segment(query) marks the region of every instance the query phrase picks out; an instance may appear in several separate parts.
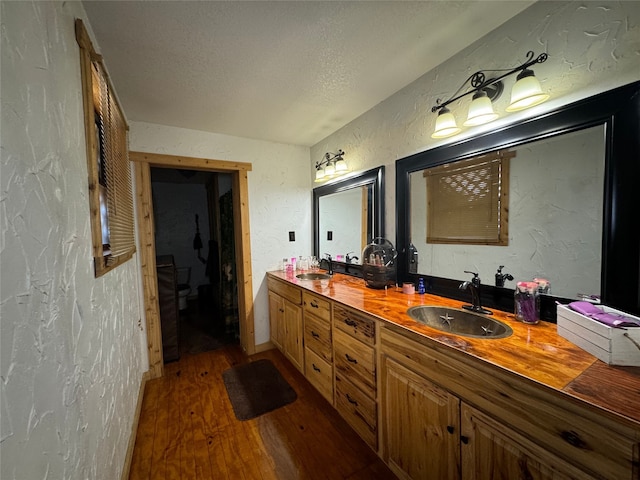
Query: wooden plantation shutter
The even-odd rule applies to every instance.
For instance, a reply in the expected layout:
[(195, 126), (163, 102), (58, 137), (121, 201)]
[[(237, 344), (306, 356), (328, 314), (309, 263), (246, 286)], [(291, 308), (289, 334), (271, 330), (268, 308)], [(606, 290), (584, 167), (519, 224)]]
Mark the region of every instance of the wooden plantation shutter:
[(93, 253), (96, 276), (100, 276), (116, 266), (130, 259), (135, 251), (135, 234), (133, 212), (133, 198), (131, 172), (128, 155), (128, 128), (100, 56), (96, 54), (81, 20), (76, 20), (76, 37), (80, 48), (85, 120), (85, 128), (87, 135), (87, 156), (89, 180), (89, 194), (92, 228)]

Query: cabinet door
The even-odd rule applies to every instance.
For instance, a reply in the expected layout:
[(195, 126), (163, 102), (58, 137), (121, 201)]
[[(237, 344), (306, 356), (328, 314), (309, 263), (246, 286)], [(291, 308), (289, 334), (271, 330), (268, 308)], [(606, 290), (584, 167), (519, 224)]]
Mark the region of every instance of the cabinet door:
[(269, 308), (270, 330), (270, 337), (272, 342), (279, 350), (284, 351), (283, 343), (284, 333), (284, 299), (277, 294), (269, 290)]
[(511, 480), (515, 479), (532, 480), (588, 480), (593, 478), (503, 425), (498, 421), (463, 403), (461, 407), (462, 423), (462, 480)]
[(294, 304), (287, 300), (284, 300), (283, 309), (284, 307), (284, 353), (299, 371), (304, 372), (303, 328), (302, 313), (302, 307)]
[(460, 457), (459, 438), (460, 432), (459, 399), (388, 357), (384, 357), (383, 371), (383, 416), (385, 423), (385, 435), (387, 463), (396, 475), (403, 479), (416, 479), (451, 480), (458, 479), (460, 475)]

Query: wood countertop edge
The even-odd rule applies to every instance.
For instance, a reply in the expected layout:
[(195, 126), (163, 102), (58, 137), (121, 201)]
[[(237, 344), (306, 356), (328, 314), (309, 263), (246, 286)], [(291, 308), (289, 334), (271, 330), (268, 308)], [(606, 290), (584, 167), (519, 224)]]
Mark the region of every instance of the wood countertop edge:
[[(442, 353), (468, 361), (470, 357), (490, 367), (559, 393), (575, 402), (592, 407), (605, 416), (627, 423), (630, 428), (638, 429), (638, 440), (640, 440), (640, 367), (618, 367), (610, 366), (556, 334), (554, 325), (542, 321), (540, 325), (526, 326), (517, 321), (508, 312), (494, 311), (494, 317), (508, 324), (514, 331), (514, 335), (505, 339), (473, 339), (444, 333), (420, 324), (406, 317), (406, 309), (414, 304), (443, 305), (459, 308), (463, 302), (433, 295), (404, 295), (399, 289), (377, 290), (366, 288), (362, 279), (335, 273), (327, 288), (318, 282), (303, 281), (282, 272), (266, 272), (269, 276), (291, 284), (355, 310), (363, 312), (375, 318), (398, 333), (413, 335), (415, 340)], [(536, 371), (527, 369), (522, 364), (526, 359), (526, 348), (514, 349), (510, 353), (492, 356), (490, 347), (506, 340), (510, 344), (522, 341), (524, 328), (528, 343), (539, 331), (544, 340), (550, 341), (547, 368), (553, 367), (553, 356), (559, 351), (570, 365), (555, 363), (564, 373), (561, 379), (550, 378), (548, 374), (538, 375)], [(537, 360), (541, 358), (540, 347), (547, 348), (539, 342), (536, 346)], [(622, 391), (618, 387), (614, 377), (621, 377)], [(407, 300), (407, 305), (398, 306), (398, 299)], [(519, 365), (514, 370), (510, 365)], [(384, 305), (382, 312), (379, 303)]]

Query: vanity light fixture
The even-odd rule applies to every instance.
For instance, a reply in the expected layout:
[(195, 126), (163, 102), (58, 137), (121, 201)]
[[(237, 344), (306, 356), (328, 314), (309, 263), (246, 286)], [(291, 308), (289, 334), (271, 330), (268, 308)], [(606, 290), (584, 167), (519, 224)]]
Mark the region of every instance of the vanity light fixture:
[[(537, 63), (544, 63), (549, 56), (544, 52), (534, 58), (534, 51), (528, 51), (527, 56), (527, 61), (518, 67), (511, 69), (477, 71), (469, 77), (465, 81), (449, 100), (442, 102), (439, 98), (432, 108), (432, 112), (438, 112), (435, 130), (431, 138), (445, 138), (459, 133), (462, 129), (457, 126), (455, 118), (446, 106), (468, 95), (473, 94), (473, 98), (469, 107), (467, 119), (462, 125), (467, 126), (475, 126), (485, 124), (497, 119), (499, 115), (494, 112), (492, 101), (498, 99), (504, 88), (502, 79), (515, 73), (520, 72), (512, 89), (510, 105), (505, 109), (509, 112), (521, 110), (540, 104), (548, 99), (549, 95), (543, 92), (538, 81), (529, 67)], [(488, 73), (506, 72), (487, 79)]]
[(334, 178), (348, 172), (348, 166), (343, 157), (345, 154), (344, 150), (339, 149), (336, 153), (330, 152), (325, 153), (322, 161), (316, 163), (315, 167), (316, 171), (315, 182), (320, 182)]

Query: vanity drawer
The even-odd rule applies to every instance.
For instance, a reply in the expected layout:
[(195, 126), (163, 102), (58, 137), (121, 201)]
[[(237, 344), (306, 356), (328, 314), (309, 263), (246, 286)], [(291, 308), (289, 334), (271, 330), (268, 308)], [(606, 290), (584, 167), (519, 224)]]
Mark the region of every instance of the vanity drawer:
[(284, 298), (297, 305), (301, 305), (302, 301), (302, 292), (299, 287), (294, 286), (289, 284), (275, 279), (271, 277), (267, 278), (268, 289), (279, 295)]
[(309, 382), (326, 398), (329, 403), (333, 404), (333, 367), (314, 352), (307, 347), (305, 350), (305, 375)]
[(330, 322), (331, 316), (331, 305), (330, 301), (318, 296), (311, 294), (307, 292), (303, 292), (303, 306), (305, 313), (310, 313), (325, 321)]
[(334, 323), (335, 327), (357, 339), (369, 345), (374, 345), (375, 341), (375, 336), (376, 322), (371, 318), (363, 314), (336, 304), (334, 307)]
[(343, 377), (338, 374), (336, 376), (336, 408), (341, 415), (360, 436), (363, 440), (375, 450), (377, 450), (377, 413), (376, 402), (366, 395), (358, 388)]
[(306, 347), (312, 350), (327, 362), (332, 363), (331, 332), (330, 324), (323, 320), (319, 319), (313, 315), (305, 315), (304, 338)]
[(336, 373), (340, 373), (370, 397), (375, 399), (376, 395), (376, 377), (375, 354), (373, 347), (366, 345), (340, 330), (335, 330), (334, 333), (335, 365)]

